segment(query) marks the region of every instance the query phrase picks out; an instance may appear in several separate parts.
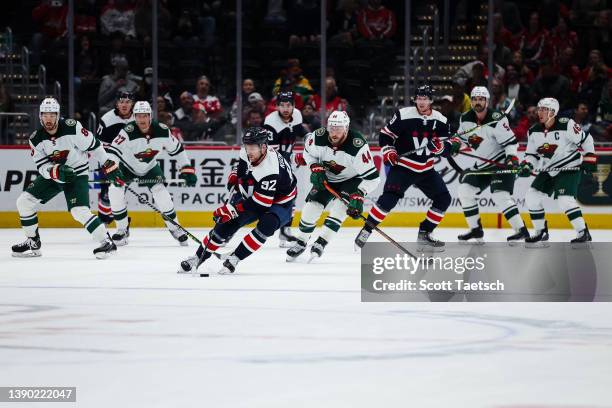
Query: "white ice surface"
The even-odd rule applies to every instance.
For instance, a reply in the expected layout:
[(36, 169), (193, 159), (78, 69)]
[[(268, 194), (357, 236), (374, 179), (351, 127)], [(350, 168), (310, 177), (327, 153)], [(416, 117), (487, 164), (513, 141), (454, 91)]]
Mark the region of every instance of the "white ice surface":
[[(102, 261), (92, 258), (93, 243), (83, 229), (42, 229), (43, 257), (35, 259), (11, 259), (9, 245), (24, 240), (21, 230), (0, 230), (4, 249), (0, 255), (0, 386), (77, 386), (78, 407), (432, 407), (612, 407), (612, 308), (609, 303), (583, 304), (541, 303), (360, 303), (359, 257), (351, 247), (357, 229), (344, 229), (316, 264), (286, 263), (274, 237), (261, 250), (239, 265), (236, 276), (217, 276), (213, 270), (221, 265), (215, 259), (205, 266), (213, 271), (210, 278), (194, 278), (175, 274), (180, 259), (192, 254), (196, 247), (179, 248), (165, 229), (133, 229), (130, 243), (110, 259)], [(413, 240), (414, 229), (389, 228), (385, 231), (401, 240)], [(574, 236), (572, 231), (551, 230), (552, 240), (565, 240)], [(612, 241), (612, 232), (593, 230), (594, 240)], [(451, 241), (459, 230), (439, 229), (436, 236)], [(510, 231), (486, 230), (488, 239), (503, 239)], [(5, 404), (0, 406), (40, 407), (45, 404)], [(51, 407), (76, 406), (65, 402)]]

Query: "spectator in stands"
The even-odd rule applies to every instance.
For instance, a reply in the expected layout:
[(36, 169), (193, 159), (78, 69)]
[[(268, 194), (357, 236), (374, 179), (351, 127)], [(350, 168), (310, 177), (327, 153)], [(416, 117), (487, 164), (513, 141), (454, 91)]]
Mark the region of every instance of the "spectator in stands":
[(570, 90), (570, 83), (569, 79), (562, 75), (557, 74), (551, 60), (543, 60), (540, 71), (540, 75), (533, 84), (532, 89), (534, 94), (535, 100), (540, 100), (541, 98), (548, 97), (556, 98), (559, 102), (561, 111), (570, 107), (570, 101), (572, 97)]
[(513, 129), (514, 132), (518, 141), (523, 142), (527, 142), (527, 134), (529, 129), (539, 121), (537, 111), (537, 107), (534, 105), (529, 105), (526, 110), (526, 114), (520, 118), (517, 124)]
[(568, 46), (563, 49), (558, 56), (558, 58), (556, 61), (556, 68), (558, 73), (566, 77), (570, 80), (570, 89), (572, 93), (577, 94), (580, 88), (582, 83), (580, 70), (578, 66), (574, 64), (575, 58), (575, 53), (573, 48)]
[(88, 35), (82, 35), (78, 41), (78, 50), (75, 59), (75, 73), (79, 80), (86, 79), (94, 79), (97, 74), (97, 56), (91, 47), (90, 39)]
[(312, 0), (303, 0), (299, 2), (290, 2), (290, 6), (288, 10), (289, 44), (290, 48), (301, 46), (308, 44), (316, 43), (320, 41), (320, 29), (318, 24), (320, 17), (320, 9), (316, 1)]
[[(503, 82), (497, 79), (493, 79), (491, 86), (491, 100), (489, 106), (497, 110), (501, 111), (505, 111), (509, 107), (511, 100), (507, 96)], [(508, 116), (510, 121), (513, 122), (516, 118), (517, 113), (515, 108), (513, 108)]]
[(211, 86), (210, 81), (206, 75), (201, 75), (198, 79), (196, 83), (196, 92), (193, 96), (194, 102), (199, 102), (203, 104), (209, 117), (213, 120), (219, 119), (223, 111), (220, 101), (218, 97), (210, 94)]
[(167, 103), (166, 99), (162, 96), (158, 96), (157, 99), (157, 109), (158, 115), (163, 112), (170, 112), (170, 110), (167, 104)]
[(582, 101), (581, 101), (576, 104), (573, 114), (573, 119), (576, 123), (580, 125), (585, 132), (589, 132), (591, 125), (591, 123), (588, 104)]
[(305, 104), (302, 110), (302, 122), (303, 126), (307, 132), (311, 132), (321, 127), (319, 111), (315, 108), (314, 103), (311, 101)]
[(383, 6), (381, 0), (368, 0), (368, 6), (358, 13), (357, 22), (358, 31), (363, 39), (368, 40), (388, 40), (393, 37), (397, 29), (397, 25), (395, 13), (391, 10)]
[(454, 82), (451, 90), (452, 94), (453, 104), (453, 109), (461, 114), (466, 112), (471, 109), (471, 101), (470, 96), (466, 94), (465, 89), (460, 83)]
[(266, 102), (260, 93), (256, 92), (254, 92), (249, 95), (248, 99), (249, 109), (257, 111), (263, 114), (265, 113), (266, 109)]
[(611, 34), (612, 28), (610, 16), (611, 12), (608, 6), (608, 9), (599, 11), (592, 25), (589, 35), (589, 49), (597, 49), (602, 50), (605, 54), (606, 60), (610, 60), (612, 58), (611, 43)]
[(66, 21), (68, 12), (67, 2), (63, 0), (57, 0), (53, 1), (45, 0), (41, 0), (37, 6), (32, 11), (32, 19), (37, 27), (37, 31), (33, 34), (30, 48), (32, 53), (30, 62), (33, 66), (37, 66), (42, 62), (41, 58), (43, 53), (55, 54), (56, 50), (63, 45), (62, 43), (67, 31)]
[[(503, 18), (501, 13), (495, 13), (493, 17), (494, 41), (496, 43), (500, 43), (507, 48), (512, 51), (516, 51), (518, 47), (512, 34), (504, 25)], [(486, 44), (486, 37), (482, 37), (484, 38)]]
[(444, 95), (435, 101), (438, 107), (440, 112), (447, 118), (447, 124), (449, 125), (449, 129), (451, 133), (457, 132), (459, 126), (459, 122), (461, 115), (455, 108), (455, 104), (451, 95)]
[(329, 43), (331, 45), (339, 44), (352, 45), (358, 34), (357, 25), (357, 12), (356, 14), (357, 5), (355, 0), (340, 0), (337, 9), (330, 20), (329, 31), (330, 38)]
[[(349, 111), (348, 101), (338, 95), (338, 88), (334, 77), (328, 76), (325, 82), (326, 106), (326, 117), (330, 115), (334, 111), (338, 110), (345, 111)], [(314, 109), (319, 112), (321, 105), (321, 98), (318, 94), (314, 94), (307, 100), (314, 105)]]
[(112, 70), (112, 61), (118, 57), (124, 58), (128, 61), (138, 61), (138, 59), (133, 52), (129, 51), (125, 45), (125, 38), (123, 34), (119, 32), (116, 32), (110, 35), (110, 47), (104, 47), (100, 59), (101, 63), (99, 68), (100, 72), (108, 72)]
[(603, 62), (598, 62), (588, 70), (588, 75), (583, 83), (579, 94), (580, 98), (587, 103), (591, 111), (595, 112), (601, 97), (601, 90), (604, 89), (605, 85), (610, 77), (610, 71)]
[(176, 24), (174, 42), (177, 46), (189, 48), (200, 45), (198, 35), (200, 31), (199, 25), (195, 14), (190, 9), (183, 9), (181, 12)]
[(577, 48), (579, 44), (578, 37), (575, 31), (570, 30), (568, 26), (567, 19), (561, 17), (557, 26), (551, 31), (550, 42), (553, 59), (557, 59), (564, 51), (568, 47), (575, 49)]
[[(453, 76), (453, 82), (461, 84), (465, 89), (465, 91), (470, 92), (473, 86), (486, 86), (487, 80), (489, 74), (487, 65), (488, 59), (488, 47), (484, 45), (480, 45), (479, 56), (477, 60), (468, 63), (462, 66)], [(504, 69), (498, 64), (494, 64), (494, 77), (503, 80), (505, 73)]]
[(171, 112), (165, 111), (161, 111), (160, 112), (158, 108), (158, 118), (159, 122), (164, 124), (169, 127), (172, 134), (174, 136), (180, 141), (183, 142), (183, 136), (181, 131), (179, 127), (174, 126), (174, 118)]
[(517, 69), (512, 63), (506, 67), (506, 87), (505, 91), (507, 96), (511, 99), (515, 99), (520, 106), (524, 107), (533, 100), (530, 87), (526, 83), (522, 82)]
[[(281, 72), (281, 76), (274, 82), (273, 94), (276, 95), (282, 90), (292, 91), (296, 94), (298, 94), (305, 100), (313, 93), (313, 89), (308, 79), (303, 75), (299, 59), (295, 58), (292, 58), (287, 61), (287, 66)], [(296, 108), (298, 103), (296, 99)]]
[(245, 120), (243, 128), (252, 127), (259, 127), (263, 126), (264, 120), (265, 119), (263, 113), (257, 110), (248, 110), (248, 113)]
[(99, 90), (98, 97), (99, 112), (101, 116), (108, 111), (114, 108), (115, 97), (118, 91), (124, 91), (132, 93), (137, 93), (138, 89), (137, 79), (129, 71), (128, 61), (122, 57), (117, 57), (113, 60), (114, 74), (105, 75), (102, 79)]
[(550, 57), (550, 46), (548, 30), (540, 25), (540, 18), (538, 12), (531, 12), (529, 20), (528, 27), (521, 33), (519, 41), (519, 49), (524, 57), (525, 61), (529, 64), (536, 64), (541, 58)]
[(595, 123), (591, 126), (591, 133), (597, 140), (608, 141), (612, 141), (612, 79), (607, 80), (607, 86), (603, 89), (602, 96), (599, 104)]
[(109, 0), (102, 9), (100, 15), (101, 31), (103, 35), (108, 36), (116, 32), (118, 32), (130, 39), (136, 39), (135, 21), (135, 8), (131, 1), (127, 0)]
[(517, 69), (522, 82), (526, 83), (527, 85), (531, 85), (535, 80), (535, 75), (533, 71), (530, 67), (525, 64), (522, 52), (520, 51), (515, 51), (512, 55), (512, 63)]
[(581, 75), (581, 79), (583, 83), (588, 82), (589, 78), (593, 78), (595, 74), (594, 75), (593, 71), (598, 69), (606, 72), (607, 78), (612, 78), (612, 69), (608, 68), (606, 64), (604, 63), (601, 51), (597, 49), (594, 49), (589, 52), (589, 57), (587, 66), (582, 70)]
[(222, 122), (212, 120), (207, 113), (207, 111), (204, 103), (200, 101), (198, 102), (194, 102), (191, 112), (191, 120), (175, 122), (175, 125), (180, 128), (185, 141), (190, 141), (211, 140), (224, 123)]
[(174, 112), (175, 124), (180, 127), (178, 123), (185, 122), (190, 122), (191, 120), (193, 107), (194, 103), (194, 98), (192, 93), (185, 91), (180, 95), (179, 100), (180, 108)]
[[(249, 95), (255, 92), (255, 85), (253, 79), (249, 78), (243, 79), (242, 88), (242, 107), (241, 111), (244, 116), (246, 114), (245, 110), (249, 105)], [(232, 125), (236, 125), (238, 119), (239, 113), (238, 106), (238, 102), (239, 101), (235, 100), (231, 108), (230, 113), (231, 121)]]
[[(143, 41), (144, 48), (150, 47), (152, 36), (152, 31), (151, 27), (152, 23), (152, 11), (151, 0), (144, 0), (136, 10), (134, 20), (135, 31), (138, 39)], [(172, 34), (172, 16), (165, 3), (165, 1), (160, 1), (158, 4), (158, 39), (163, 41), (171, 39)]]

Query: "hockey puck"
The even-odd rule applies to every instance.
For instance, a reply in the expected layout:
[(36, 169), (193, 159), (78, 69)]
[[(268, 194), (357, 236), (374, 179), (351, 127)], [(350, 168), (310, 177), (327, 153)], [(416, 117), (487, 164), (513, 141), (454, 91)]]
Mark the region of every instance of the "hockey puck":
[(202, 277), (208, 277), (211, 276), (207, 273), (199, 273), (199, 276)]

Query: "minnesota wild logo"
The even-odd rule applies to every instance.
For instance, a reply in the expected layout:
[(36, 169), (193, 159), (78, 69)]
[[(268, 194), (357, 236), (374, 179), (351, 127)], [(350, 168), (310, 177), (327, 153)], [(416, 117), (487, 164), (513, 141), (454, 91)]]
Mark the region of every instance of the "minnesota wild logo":
[(542, 156), (546, 158), (551, 158), (554, 154), (559, 145), (554, 144), (544, 143), (544, 144), (537, 148), (537, 153)]
[(339, 164), (334, 161), (324, 161), (323, 163), (328, 170), (332, 173), (336, 175), (340, 174), (346, 167)]
[(472, 135), (468, 137), (468, 143), (472, 149), (477, 150), (480, 145), (484, 139), (481, 137), (477, 135)]
[(134, 155), (139, 161), (143, 162), (148, 163), (155, 158), (155, 157), (159, 152), (159, 150), (151, 149), (152, 148), (147, 148), (147, 149)]
[(61, 150), (63, 151), (58, 150), (54, 150), (49, 156), (49, 158), (52, 162), (61, 164), (65, 164), (66, 161), (69, 153), (69, 150)]

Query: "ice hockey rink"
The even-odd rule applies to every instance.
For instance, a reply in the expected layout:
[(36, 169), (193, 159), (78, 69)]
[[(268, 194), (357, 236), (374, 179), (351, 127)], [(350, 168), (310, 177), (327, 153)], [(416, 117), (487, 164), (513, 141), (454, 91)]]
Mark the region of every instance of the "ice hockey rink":
[[(77, 405), (81, 407), (441, 407), (612, 407), (609, 385), (612, 374), (612, 306), (608, 303), (361, 303), (360, 298), (360, 258), (351, 247), (357, 228), (342, 229), (318, 262), (286, 264), (276, 238), (270, 239), (264, 248), (239, 265), (236, 276), (220, 276), (214, 272), (221, 264), (215, 258), (203, 267), (211, 272), (210, 279), (176, 275), (179, 260), (193, 253), (196, 246), (178, 247), (167, 231), (159, 229), (133, 229), (130, 244), (106, 261), (96, 260), (91, 253), (94, 244), (83, 229), (41, 229), (43, 257), (35, 259), (12, 259), (9, 245), (24, 239), (19, 229), (0, 230), (5, 249), (0, 256), (0, 386), (77, 386)], [(397, 240), (413, 240), (415, 229), (386, 228)], [(575, 234), (568, 230), (551, 230), (551, 240), (567, 240)], [(593, 230), (595, 241), (612, 241), (612, 231)], [(488, 240), (502, 240), (510, 231), (486, 230)], [(438, 229), (437, 238), (453, 240), (459, 230)], [(44, 406), (39, 403), (4, 404), (0, 406)], [(69, 403), (57, 403), (52, 406), (75, 406)], [(193, 230), (202, 236), (207, 230)]]

